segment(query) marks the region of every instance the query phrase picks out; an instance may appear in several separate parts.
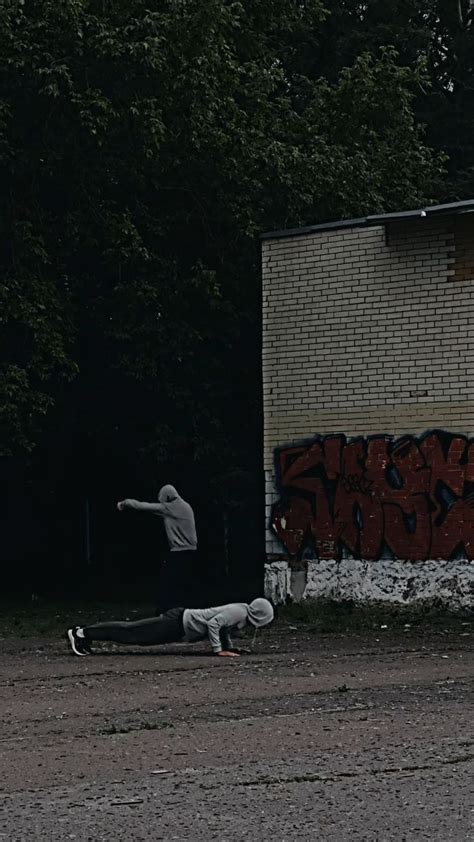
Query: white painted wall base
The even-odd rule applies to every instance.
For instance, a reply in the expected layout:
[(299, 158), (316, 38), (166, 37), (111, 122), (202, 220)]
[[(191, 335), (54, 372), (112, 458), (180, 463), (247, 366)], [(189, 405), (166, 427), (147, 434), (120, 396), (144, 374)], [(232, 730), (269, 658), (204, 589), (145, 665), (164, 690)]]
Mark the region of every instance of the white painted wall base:
[(474, 562), (462, 561), (439, 561), (409, 562), (398, 560), (367, 561), (348, 558), (340, 561), (333, 560), (307, 561), (307, 569), (303, 574), (307, 583), (302, 587), (302, 571), (292, 571), (288, 562), (282, 560), (265, 565), (265, 595), (277, 604), (285, 601), (287, 597), (297, 600), (325, 597), (338, 601), (349, 599), (362, 603), (381, 601), (406, 605), (435, 599), (445, 603), (447, 607), (457, 610), (474, 608)]

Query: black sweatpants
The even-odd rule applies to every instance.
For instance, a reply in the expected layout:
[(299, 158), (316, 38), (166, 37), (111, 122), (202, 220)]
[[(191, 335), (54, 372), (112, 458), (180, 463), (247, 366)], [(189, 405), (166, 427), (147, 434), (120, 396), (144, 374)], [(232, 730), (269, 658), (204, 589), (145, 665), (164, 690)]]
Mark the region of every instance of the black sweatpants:
[(159, 589), (157, 601), (157, 613), (166, 612), (171, 608), (177, 605), (188, 607), (199, 607), (200, 593), (200, 584), (198, 576), (197, 551), (193, 550), (169, 552), (162, 564), (159, 582)]
[(178, 607), (169, 610), (159, 616), (135, 621), (116, 621), (99, 623), (83, 627), (84, 635), (87, 642), (100, 641), (107, 641), (119, 643), (145, 646), (176, 642), (180, 642), (184, 637), (183, 619), (184, 607)]

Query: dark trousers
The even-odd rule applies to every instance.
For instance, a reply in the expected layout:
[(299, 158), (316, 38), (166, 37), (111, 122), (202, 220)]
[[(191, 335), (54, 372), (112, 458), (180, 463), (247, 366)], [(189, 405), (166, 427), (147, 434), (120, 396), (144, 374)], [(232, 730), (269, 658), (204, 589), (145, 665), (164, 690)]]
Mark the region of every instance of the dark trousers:
[(160, 574), (157, 602), (157, 613), (165, 612), (177, 605), (187, 608), (194, 607), (199, 607), (200, 595), (197, 566), (197, 550), (192, 550), (169, 552), (164, 560)]
[(100, 641), (106, 641), (144, 646), (176, 642), (180, 642), (184, 636), (183, 621), (184, 607), (173, 608), (158, 616), (137, 621), (117, 621), (98, 623), (84, 627), (83, 631), (87, 642)]

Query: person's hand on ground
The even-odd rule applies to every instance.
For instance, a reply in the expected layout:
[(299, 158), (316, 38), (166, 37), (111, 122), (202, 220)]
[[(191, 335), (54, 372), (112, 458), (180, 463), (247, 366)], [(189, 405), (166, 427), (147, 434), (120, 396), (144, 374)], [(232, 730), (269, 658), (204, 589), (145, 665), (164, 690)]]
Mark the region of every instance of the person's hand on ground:
[(238, 653), (234, 651), (223, 651), (225, 650), (218, 652), (217, 655), (223, 657), (239, 657)]

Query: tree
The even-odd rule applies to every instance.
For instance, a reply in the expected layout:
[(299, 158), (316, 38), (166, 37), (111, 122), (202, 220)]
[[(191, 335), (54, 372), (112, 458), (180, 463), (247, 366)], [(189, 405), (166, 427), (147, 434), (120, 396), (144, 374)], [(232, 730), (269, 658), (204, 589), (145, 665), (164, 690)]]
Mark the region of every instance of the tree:
[(162, 0), (156, 3), (85, 0), (11, 0), (0, 8), (0, 162), (3, 190), (1, 271), (4, 329), (2, 333), (4, 452), (21, 453), (38, 441), (35, 459), (46, 461), (54, 485), (53, 460), (60, 468), (73, 452), (75, 469), (90, 481), (108, 472), (123, 472), (126, 461), (152, 487), (158, 472), (168, 466), (220, 501), (235, 502), (258, 495), (260, 486), (259, 233), (264, 230), (423, 204), (429, 199), (442, 162), (427, 147), (413, 113), (414, 96), (424, 81), (420, 66), (405, 67), (394, 49), (365, 48), (330, 71), (322, 59), (329, 18), (320, 0), (243, 2), (220, 0)]
[(335, 83), (342, 67), (349, 66), (364, 52), (376, 53), (381, 48), (394, 47), (398, 52), (400, 65), (413, 69), (422, 62), (426, 69), (425, 82), (420, 82), (413, 106), (417, 123), (426, 125), (428, 142), (432, 148), (448, 155), (446, 178), (441, 179), (436, 189), (439, 200), (470, 198), (474, 193), (474, 24), (474, 3), (470, 0), (391, 0), (390, 4), (382, 0), (346, 0), (334, 2), (328, 0), (326, 5), (329, 13), (322, 26), (320, 39), (308, 62), (308, 73), (314, 77), (321, 75)]

